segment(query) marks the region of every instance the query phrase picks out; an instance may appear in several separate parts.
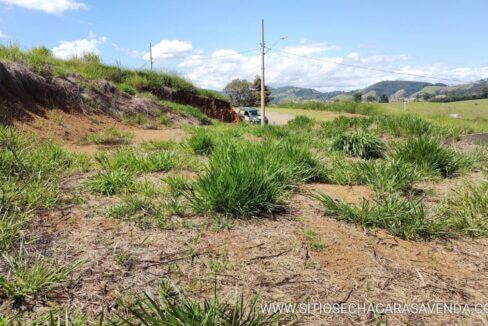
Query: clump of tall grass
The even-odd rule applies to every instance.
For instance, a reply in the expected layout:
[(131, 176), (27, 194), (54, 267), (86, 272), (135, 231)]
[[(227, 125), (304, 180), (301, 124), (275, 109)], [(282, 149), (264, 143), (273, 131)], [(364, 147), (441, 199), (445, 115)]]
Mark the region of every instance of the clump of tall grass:
[(129, 221), (134, 222), (141, 227), (145, 227), (155, 225), (160, 227), (167, 228), (167, 222), (166, 215), (161, 205), (147, 197), (141, 196), (129, 196), (121, 203), (110, 207), (107, 213), (108, 217), (116, 218)]
[(339, 135), (332, 140), (331, 147), (332, 150), (341, 151), (346, 153), (351, 156), (358, 157), (365, 159), (370, 159), (379, 158), (383, 157), (383, 153), (385, 149), (385, 145), (379, 138), (372, 134), (364, 132), (357, 132), (353, 133), (346, 133)]
[(250, 127), (250, 131), (254, 136), (261, 137), (267, 139), (284, 139), (289, 137), (290, 135), (290, 129), (285, 126), (265, 125), (264, 127), (258, 126), (254, 126)]
[(177, 288), (169, 286), (167, 282), (164, 283), (161, 291), (157, 297), (150, 293), (146, 293), (142, 296), (137, 297), (134, 303), (125, 305), (128, 315), (124, 316), (120, 315), (120, 325), (133, 325), (137, 324), (152, 325), (268, 325), (273, 325), (278, 323), (280, 317), (277, 313), (268, 314), (264, 314), (258, 310), (257, 298), (246, 304), (242, 295), (236, 297), (234, 302), (227, 302), (220, 299), (215, 289), (212, 298), (201, 301), (191, 299)]
[(285, 192), (294, 184), (321, 177), (321, 167), (305, 146), (300, 147), (282, 142), (276, 142), (257, 144), (242, 141), (240, 142), (229, 142), (215, 150), (210, 159), (203, 175), (196, 181), (192, 194), (189, 199), (194, 208), (198, 211), (209, 211), (231, 215), (237, 217), (247, 217), (272, 213), (281, 208)]
[(101, 195), (110, 196), (125, 191), (134, 187), (135, 183), (134, 177), (132, 173), (122, 169), (114, 169), (116, 170), (103, 171), (99, 172), (95, 175), (87, 180), (84, 184), (87, 189), (93, 192), (103, 194)]
[(58, 268), (53, 266), (52, 262), (43, 257), (28, 258), (23, 253), (16, 256), (10, 256), (6, 255), (3, 257), (8, 267), (8, 274), (5, 276), (0, 276), (0, 296), (7, 298), (18, 300), (30, 296), (34, 296), (51, 290), (60, 285), (68, 276), (71, 272), (79, 266), (79, 263), (72, 264), (63, 266)]
[(484, 236), (488, 235), (488, 181), (484, 179), (481, 183), (473, 185), (469, 185), (463, 190), (446, 200), (446, 202), (442, 204), (440, 211), (441, 211), (440, 215), (445, 217), (449, 222), (453, 231), (461, 234), (465, 234), (473, 237)]
[(397, 161), (383, 160), (359, 162), (352, 165), (354, 178), (357, 183), (370, 185), (377, 194), (389, 194), (398, 191), (404, 192), (411, 190), (414, 183), (423, 179), (423, 176), (421, 172), (414, 164)]
[(91, 134), (84, 138), (83, 143), (85, 144), (108, 145), (117, 145), (130, 144), (135, 136), (132, 133), (119, 130), (113, 128), (109, 128), (109, 129)]
[(404, 239), (413, 239), (420, 238), (425, 239), (448, 236), (447, 224), (441, 220), (428, 218), (421, 200), (410, 200), (403, 198), (397, 194), (384, 197), (373, 202), (365, 200), (359, 205), (353, 205), (340, 201), (336, 201), (329, 196), (324, 194), (317, 194), (315, 197), (321, 202), (325, 209), (327, 214), (334, 218), (366, 227), (371, 228), (381, 228), (386, 230), (390, 233)]
[(438, 139), (427, 136), (423, 136), (416, 138), (409, 138), (406, 142), (399, 144), (393, 148), (392, 157), (396, 160), (408, 163), (412, 163), (427, 171), (431, 171), (434, 173), (439, 173), (444, 177), (451, 177), (461, 170), (470, 166), (473, 164), (473, 159), (470, 155), (462, 154), (445, 146)]
[(201, 155), (207, 155), (211, 154), (214, 149), (216, 145), (216, 139), (211, 135), (207, 132), (199, 130), (188, 139), (187, 143), (191, 150), (195, 153)]
[(327, 137), (325, 138), (333, 137), (345, 133), (349, 131), (361, 129), (365, 129), (370, 126), (372, 122), (371, 118), (353, 117), (354, 118), (342, 116), (330, 121), (321, 122), (320, 127), (316, 132), (318, 137)]
[(444, 129), (420, 117), (413, 115), (400, 115), (396, 116), (386, 115), (377, 115), (372, 118), (378, 131), (390, 134), (397, 137), (430, 135), (432, 136), (447, 133)]

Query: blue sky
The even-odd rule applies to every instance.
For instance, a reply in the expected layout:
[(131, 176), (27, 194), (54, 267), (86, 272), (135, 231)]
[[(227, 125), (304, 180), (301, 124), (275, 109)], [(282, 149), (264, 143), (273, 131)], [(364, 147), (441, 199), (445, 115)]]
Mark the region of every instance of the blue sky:
[[(488, 2), (484, 0), (448, 1), (252, 1), (195, 0), (165, 1), (20, 0), (0, 0), (0, 41), (5, 43), (11, 40), (26, 48), (45, 44), (61, 59), (91, 51), (100, 54), (104, 62), (112, 64), (118, 59), (127, 67), (147, 67), (147, 50), (149, 42), (155, 44), (156, 69), (176, 71), (186, 76), (202, 87), (218, 89), (234, 78), (251, 78), (259, 72), (258, 51), (239, 54), (239, 51), (255, 49), (259, 46), (260, 19), (265, 18), (267, 45), (277, 44), (267, 55), (269, 83), (275, 86), (290, 85), (316, 88), (320, 90), (355, 89), (383, 79), (424, 80), (434, 82), (456, 83), (488, 77), (488, 45), (486, 41)], [(424, 75), (446, 79), (440, 80), (339, 66), (330, 62), (337, 62), (417, 75)], [(280, 40), (280, 36), (287, 36), (287, 40)], [(317, 58), (313, 60), (302, 56)]]

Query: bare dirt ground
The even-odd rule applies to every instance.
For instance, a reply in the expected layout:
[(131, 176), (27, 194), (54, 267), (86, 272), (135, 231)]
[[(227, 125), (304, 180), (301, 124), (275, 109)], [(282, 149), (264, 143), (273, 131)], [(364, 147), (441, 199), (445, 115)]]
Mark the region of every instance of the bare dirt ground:
[[(198, 216), (174, 217), (174, 228), (169, 230), (151, 229), (144, 230), (128, 222), (108, 218), (104, 212), (116, 200), (83, 193), (84, 202), (40, 214), (31, 222), (37, 226), (30, 231), (37, 241), (30, 246), (59, 261), (83, 261), (66, 287), (49, 294), (37, 308), (39, 312), (58, 304), (89, 310), (94, 317), (103, 308), (106, 313), (110, 313), (117, 297), (129, 298), (145, 289), (155, 291), (163, 278), (168, 277), (182, 286), (184, 290), (198, 297), (211, 295), (215, 282), (219, 293), (232, 300), (238, 292), (250, 297), (258, 294), (261, 302), (384, 303), (400, 302), (407, 303), (449, 302), (472, 304), (488, 301), (488, 239), (476, 240), (466, 239), (426, 242), (405, 241), (389, 235), (382, 231), (370, 231), (325, 217), (320, 204), (308, 196), (311, 192), (320, 191), (353, 203), (369, 197), (371, 193), (367, 187), (313, 184), (301, 187), (289, 200), (287, 212), (272, 219), (237, 220), (231, 229), (217, 230), (210, 226), (204, 227), (202, 223), (212, 221), (210, 217)], [(387, 316), (336, 314), (288, 316), (285, 320), (307, 325), (346, 324), (375, 324), (381, 320), (392, 324), (482, 324), (486, 319), (479, 315), (393, 315)], [(87, 174), (77, 174), (65, 180), (63, 192), (72, 196), (78, 195), (80, 182), (86, 178)], [(313, 229), (324, 250), (315, 252), (310, 249), (305, 233), (306, 228)]]

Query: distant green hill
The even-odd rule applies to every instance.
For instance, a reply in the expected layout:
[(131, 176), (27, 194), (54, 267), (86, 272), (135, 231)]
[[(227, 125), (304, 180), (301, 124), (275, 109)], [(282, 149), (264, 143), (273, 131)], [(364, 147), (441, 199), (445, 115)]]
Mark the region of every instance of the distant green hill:
[[(399, 98), (408, 97), (420, 91), (426, 87), (435, 86), (433, 84), (425, 82), (403, 81), (383, 81), (360, 90), (345, 92), (340, 91), (328, 92), (321, 92), (314, 89), (308, 88), (293, 87), (289, 86), (275, 88), (271, 88), (273, 100), (273, 103), (279, 103), (291, 101), (319, 100), (323, 101), (334, 100), (345, 100), (352, 99), (353, 94), (360, 91), (363, 95), (364, 100), (369, 96), (378, 97), (384, 94), (393, 100)], [(440, 86), (446, 86), (442, 84), (437, 84)]]
[(410, 96), (413, 99), (421, 99), (436, 102), (446, 102), (466, 100), (488, 98), (488, 79), (470, 83), (450, 86), (428, 86)]
[(324, 101), (332, 99), (334, 97), (344, 93), (340, 91), (330, 92), (325, 93), (309, 88), (304, 88), (288, 86), (284, 86), (286, 87), (271, 88), (271, 95), (273, 98), (272, 103), (279, 103), (293, 101), (316, 100), (322, 100)]

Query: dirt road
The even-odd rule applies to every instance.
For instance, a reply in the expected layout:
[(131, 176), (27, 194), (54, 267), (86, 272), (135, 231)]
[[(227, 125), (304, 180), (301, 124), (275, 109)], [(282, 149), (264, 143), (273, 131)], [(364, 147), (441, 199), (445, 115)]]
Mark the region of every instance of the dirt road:
[(267, 110), (266, 115), (269, 121), (269, 124), (274, 125), (286, 125), (290, 120), (294, 118), (294, 115), (268, 111)]

